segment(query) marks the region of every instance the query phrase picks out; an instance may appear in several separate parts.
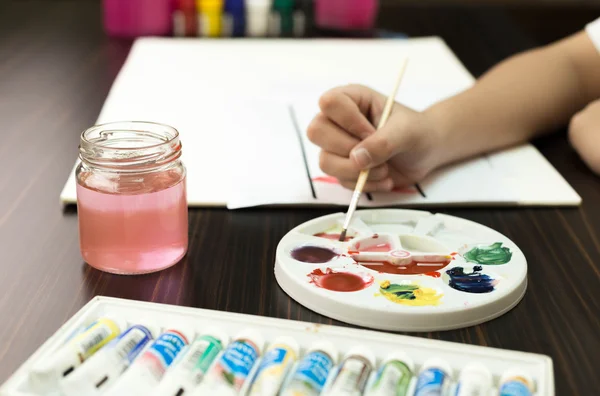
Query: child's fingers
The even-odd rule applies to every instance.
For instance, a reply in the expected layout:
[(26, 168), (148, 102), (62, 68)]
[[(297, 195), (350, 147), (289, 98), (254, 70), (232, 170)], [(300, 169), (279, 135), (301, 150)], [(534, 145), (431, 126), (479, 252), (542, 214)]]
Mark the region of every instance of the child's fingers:
[(343, 88), (337, 88), (327, 92), (320, 98), (319, 103), (322, 113), (347, 132), (362, 140), (371, 135), (375, 132), (375, 128), (369, 121), (366, 116), (362, 113), (358, 103), (361, 99), (353, 98), (347, 94), (346, 90), (357, 89), (352, 87), (345, 87)]
[[(352, 161), (346, 157), (342, 157), (325, 151), (321, 151), (319, 162), (320, 168), (327, 174), (335, 177), (341, 180), (355, 180), (358, 178), (359, 172)], [(389, 173), (389, 168), (387, 164), (383, 164), (374, 168), (370, 171), (368, 180), (373, 181), (378, 181), (387, 178)]]
[(328, 118), (320, 112), (311, 122), (307, 129), (307, 135), (309, 140), (324, 150), (344, 157), (348, 157), (350, 152), (360, 141), (346, 132), (328, 119)]
[[(363, 192), (390, 192), (394, 186), (394, 184), (391, 178), (387, 178), (380, 181), (367, 181), (363, 189)], [(345, 188), (353, 190), (356, 185), (356, 180), (340, 180), (340, 184)]]
[(393, 156), (403, 152), (409, 152), (416, 142), (415, 138), (419, 138), (423, 134), (415, 133), (421, 129), (411, 110), (399, 108), (397, 112), (393, 114), (387, 124), (381, 129), (371, 136), (359, 143), (351, 152), (350, 157), (359, 169), (365, 169), (377, 166), (385, 162)]

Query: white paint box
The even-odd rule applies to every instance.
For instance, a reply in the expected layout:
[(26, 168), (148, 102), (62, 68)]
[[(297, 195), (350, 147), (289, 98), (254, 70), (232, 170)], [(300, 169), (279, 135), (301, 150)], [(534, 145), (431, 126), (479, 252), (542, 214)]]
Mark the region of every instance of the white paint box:
[[(462, 369), (470, 363), (476, 362), (488, 368), (492, 374), (494, 389), (490, 391), (490, 396), (497, 394), (500, 379), (505, 370), (516, 369), (525, 372), (532, 378), (535, 386), (535, 395), (554, 396), (553, 362), (549, 356), (414, 337), (357, 329), (241, 314), (120, 299), (99, 296), (94, 298), (51, 336), (0, 388), (0, 396), (34, 396), (28, 386), (28, 375), (31, 368), (38, 362), (56, 352), (76, 329), (106, 315), (126, 321), (128, 325), (151, 322), (157, 323), (161, 331), (179, 326), (194, 330), (198, 334), (205, 329), (216, 326), (226, 330), (231, 338), (242, 330), (250, 328), (260, 332), (266, 342), (263, 351), (279, 336), (286, 335), (294, 338), (299, 343), (301, 359), (309, 346), (318, 340), (327, 339), (337, 348), (338, 359), (356, 345), (362, 345), (370, 349), (376, 358), (376, 370), (380, 367), (383, 360), (393, 351), (403, 351), (414, 361), (416, 373), (428, 359), (436, 357), (444, 360), (450, 365), (452, 382), (456, 384)], [(417, 377), (413, 377), (411, 388), (415, 386)], [(369, 383), (375, 378), (373, 370)], [(334, 369), (328, 381), (336, 374)], [(248, 381), (242, 391), (247, 389)]]

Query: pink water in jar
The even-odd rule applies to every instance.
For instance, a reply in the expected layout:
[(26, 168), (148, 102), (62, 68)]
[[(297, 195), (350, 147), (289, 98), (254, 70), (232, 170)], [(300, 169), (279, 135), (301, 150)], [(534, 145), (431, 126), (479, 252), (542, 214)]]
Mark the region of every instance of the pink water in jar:
[(188, 245), (188, 218), (186, 192), (185, 168), (180, 160), (181, 148), (177, 131), (164, 125), (148, 123), (115, 123), (93, 127), (82, 134), (80, 149), (81, 162), (77, 171), (77, 188), (80, 246), (83, 258), (89, 265), (104, 271), (121, 274), (139, 274), (157, 271), (174, 265), (186, 254)]

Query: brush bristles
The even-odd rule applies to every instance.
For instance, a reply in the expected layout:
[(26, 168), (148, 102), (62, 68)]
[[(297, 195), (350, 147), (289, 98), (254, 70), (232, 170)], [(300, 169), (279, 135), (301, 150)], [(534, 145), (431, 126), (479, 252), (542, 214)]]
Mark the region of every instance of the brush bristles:
[(347, 231), (345, 228), (340, 235), (339, 241), (342, 242), (344, 242), (346, 238), (346, 235)]

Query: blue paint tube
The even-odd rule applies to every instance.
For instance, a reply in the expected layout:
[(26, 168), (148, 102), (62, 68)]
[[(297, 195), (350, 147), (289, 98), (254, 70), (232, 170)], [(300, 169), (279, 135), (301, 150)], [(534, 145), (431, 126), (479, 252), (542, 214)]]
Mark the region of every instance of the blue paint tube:
[(178, 356), (187, 345), (189, 340), (193, 334), (191, 331), (185, 331), (180, 328), (176, 330), (168, 330), (163, 333), (146, 349), (142, 353), (131, 365), (128, 369), (112, 387), (110, 387), (104, 395), (120, 396), (124, 395), (131, 396), (145, 396), (150, 394), (160, 382), (166, 372)]
[(281, 396), (316, 396), (320, 395), (326, 383), (330, 373), (336, 362), (336, 357), (337, 353), (332, 343), (325, 341), (319, 341), (312, 345), (308, 350), (306, 355), (299, 363), (281, 394)]
[(425, 362), (421, 369), (417, 382), (414, 396), (443, 396), (447, 394), (451, 380), (451, 369), (447, 362), (441, 359), (433, 358)]
[(221, 356), (211, 368), (198, 388), (194, 391), (193, 395), (217, 395), (221, 396), (238, 395), (249, 377), (261, 353), (264, 343), (262, 336), (255, 330), (250, 329), (241, 332), (225, 350)]
[(533, 393), (533, 381), (529, 374), (517, 369), (512, 369), (506, 371), (501, 378), (500, 383), (500, 396), (531, 396)]
[(473, 363), (466, 366), (461, 372), (458, 385), (456, 389), (455, 396), (488, 396), (492, 385), (492, 375), (486, 367), (478, 363)]
[(118, 337), (101, 349), (70, 376), (66, 377), (60, 384), (63, 394), (67, 396), (79, 396), (98, 395), (102, 393), (112, 385), (126, 370), (140, 353), (151, 341), (155, 333), (144, 326), (136, 325), (128, 329)]

